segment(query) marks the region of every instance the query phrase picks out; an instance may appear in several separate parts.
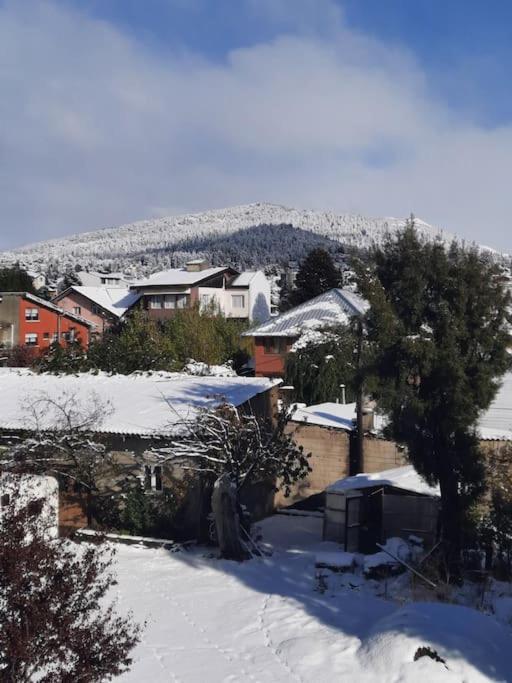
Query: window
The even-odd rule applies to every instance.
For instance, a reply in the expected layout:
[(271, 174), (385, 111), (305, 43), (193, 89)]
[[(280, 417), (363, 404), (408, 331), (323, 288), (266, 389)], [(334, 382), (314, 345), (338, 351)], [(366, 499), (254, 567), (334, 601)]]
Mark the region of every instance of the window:
[(179, 295), (173, 294), (169, 294), (171, 295), (166, 295), (163, 297), (164, 301), (164, 307), (167, 309), (175, 309), (178, 307), (177, 304), (177, 299)]
[(43, 339), (45, 340), (49, 340), (50, 336), (50, 333), (48, 332), (44, 332), (43, 335)]
[(173, 310), (186, 308), (187, 295), (183, 294), (169, 294), (165, 295), (153, 295), (148, 298), (149, 302), (149, 307), (152, 309), (161, 309), (161, 308)]
[(73, 307), (73, 313), (77, 315), (80, 315), (81, 313), (81, 308), (80, 306), (77, 306)]
[(39, 313), (37, 308), (26, 308), (25, 311), (25, 319), (29, 321), (35, 321), (39, 320)]
[(162, 476), (162, 467), (159, 465), (144, 465), (144, 487), (145, 491), (161, 492), (163, 491)]
[(265, 354), (282, 354), (286, 352), (286, 338), (282, 337), (266, 337), (264, 340), (264, 350)]
[(160, 295), (153, 295), (148, 298), (149, 302), (149, 305), (150, 309), (161, 309), (162, 307), (162, 298), (164, 298)]
[(243, 309), (245, 306), (245, 296), (243, 295), (232, 295), (232, 307), (235, 309)]
[(56, 343), (58, 340), (58, 335), (57, 333), (53, 333), (52, 336), (52, 343)]
[(101, 309), (97, 304), (93, 304), (92, 307), (92, 313), (96, 315), (101, 315)]
[(38, 335), (35, 333), (27, 333), (25, 336), (25, 344), (28, 346), (36, 346), (38, 343)]

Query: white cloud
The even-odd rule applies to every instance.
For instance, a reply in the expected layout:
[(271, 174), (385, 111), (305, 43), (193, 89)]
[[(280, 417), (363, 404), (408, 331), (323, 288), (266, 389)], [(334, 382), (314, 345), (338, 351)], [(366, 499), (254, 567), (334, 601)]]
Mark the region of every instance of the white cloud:
[(379, 215), (405, 216), (412, 210), (424, 219), (474, 239), (510, 249), (508, 222), (512, 203), (507, 187), (512, 155), (512, 127), (487, 130), (457, 116), (428, 92), (424, 76), (411, 54), (397, 46), (383, 44), (344, 27), (341, 14), (326, 0), (322, 22), (311, 31), (312, 2), (304, 0), (293, 24), (285, 24), (287, 0), (258, 4), (283, 31), (274, 41), (233, 51), (223, 63), (212, 63), (195, 54), (156, 54), (112, 26), (58, 5), (22, 0), (0, 6), (0, 155), (3, 173), (0, 183), (0, 247), (146, 217), (164, 211), (197, 210), (253, 201), (271, 201), (304, 207), (325, 208)]

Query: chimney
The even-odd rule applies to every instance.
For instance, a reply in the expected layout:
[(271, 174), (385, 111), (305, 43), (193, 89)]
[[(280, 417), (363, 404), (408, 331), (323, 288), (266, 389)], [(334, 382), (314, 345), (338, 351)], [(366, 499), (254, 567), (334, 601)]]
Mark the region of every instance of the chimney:
[(186, 272), (200, 272), (210, 267), (208, 263), (205, 259), (196, 259), (186, 262), (185, 266)]

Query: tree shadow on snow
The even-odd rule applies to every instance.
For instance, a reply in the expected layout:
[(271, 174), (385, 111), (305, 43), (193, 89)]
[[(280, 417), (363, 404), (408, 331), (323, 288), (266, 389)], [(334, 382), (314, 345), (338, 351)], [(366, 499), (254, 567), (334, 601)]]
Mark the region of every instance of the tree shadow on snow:
[[(419, 646), (429, 646), (439, 652), (447, 664), (438, 663), (440, 676), (457, 659), (463, 659), (492, 681), (508, 681), (512, 670), (512, 634), (494, 619), (469, 608), (442, 603), (411, 603), (401, 606), (357, 589), (338, 590), (334, 595), (328, 588), (325, 592), (319, 591), (315, 574), (315, 552), (335, 549), (334, 544), (321, 544), (322, 519), (317, 517), (277, 515), (261, 523), (263, 543), (273, 550), (271, 555), (241, 563), (216, 559), (214, 549), (198, 548), (192, 551), (174, 554), (172, 558), (191, 568), (219, 572), (256, 592), (290, 602), (317, 622), (348, 636), (356, 637), (361, 643), (358, 653), (363, 668), (366, 663), (375, 671), (378, 680), (378, 667), (389, 667), (391, 661), (414, 666), (414, 656)], [(383, 668), (382, 675), (386, 677), (390, 673)], [(298, 628), (297, 637), (302, 634)]]

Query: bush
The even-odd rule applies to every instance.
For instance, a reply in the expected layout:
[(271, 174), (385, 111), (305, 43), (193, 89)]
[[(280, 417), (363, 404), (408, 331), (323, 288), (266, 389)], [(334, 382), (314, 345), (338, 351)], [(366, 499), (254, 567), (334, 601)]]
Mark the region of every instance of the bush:
[(141, 485), (136, 485), (125, 495), (123, 508), (120, 515), (120, 521), (122, 529), (134, 535), (162, 537), (167, 537), (171, 531), (176, 509), (176, 500), (170, 491), (165, 490), (161, 493), (146, 493)]
[(106, 600), (115, 580), (111, 567), (113, 552), (102, 545), (76, 546), (65, 539), (50, 539), (39, 514), (44, 505), (44, 499), (29, 502), (25, 507), (10, 505), (3, 510), (0, 530), (0, 680), (21, 683), (37, 680), (42, 683), (83, 681), (94, 683), (108, 680), (128, 670), (131, 663), (130, 652), (140, 639), (140, 628), (132, 623), (131, 616), (119, 616)]

